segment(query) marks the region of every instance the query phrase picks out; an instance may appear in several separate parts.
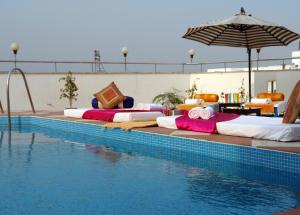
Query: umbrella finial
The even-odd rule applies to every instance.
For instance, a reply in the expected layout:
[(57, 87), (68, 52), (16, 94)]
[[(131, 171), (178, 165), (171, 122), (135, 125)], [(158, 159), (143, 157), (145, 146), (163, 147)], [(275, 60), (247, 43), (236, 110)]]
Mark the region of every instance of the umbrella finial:
[(245, 15), (246, 13), (243, 7), (241, 7), (240, 13), (241, 15)]

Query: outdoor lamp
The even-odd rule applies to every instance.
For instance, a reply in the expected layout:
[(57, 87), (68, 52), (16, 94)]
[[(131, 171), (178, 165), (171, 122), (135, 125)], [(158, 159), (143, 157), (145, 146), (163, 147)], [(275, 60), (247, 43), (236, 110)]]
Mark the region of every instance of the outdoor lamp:
[(19, 49), (19, 47), (18, 43), (14, 42), (12, 44), (11, 42), (10, 48), (13, 52), (15, 55), (16, 55)]
[(128, 52), (128, 48), (127, 47), (123, 47), (121, 50), (122, 53), (124, 57), (125, 73), (127, 69), (126, 66), (127, 60), (126, 60)]
[(14, 61), (15, 65), (15, 69), (16, 67), (16, 56), (19, 49), (19, 47), (18, 43), (14, 42), (12, 44), (11, 42), (10, 48), (13, 52), (14, 54), (14, 56), (15, 60), (14, 58), (15, 63)]
[(195, 50), (194, 49), (190, 49), (188, 52), (190, 56), (190, 63), (192, 63), (194, 55), (195, 55)]

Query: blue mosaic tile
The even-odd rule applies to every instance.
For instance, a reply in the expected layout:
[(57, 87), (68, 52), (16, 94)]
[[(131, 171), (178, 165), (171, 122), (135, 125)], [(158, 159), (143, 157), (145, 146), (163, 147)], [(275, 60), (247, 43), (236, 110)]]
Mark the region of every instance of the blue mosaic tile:
[[(48, 119), (40, 117), (20, 116), (14, 116), (12, 119), (12, 124), (17, 125), (26, 125), (30, 124), (43, 127), (56, 129), (67, 132), (75, 132), (79, 134), (83, 134), (98, 137), (107, 138), (130, 142), (134, 144), (143, 144), (163, 149), (169, 149), (178, 151), (191, 152), (200, 157), (203, 156), (239, 163), (263, 167), (296, 173), (300, 173), (300, 154), (275, 151), (243, 146), (204, 141), (164, 135), (154, 134), (137, 131), (125, 131), (118, 129), (108, 129), (98, 125), (82, 123), (83, 122), (73, 122), (54, 119)], [(0, 120), (0, 125), (7, 124), (7, 117), (1, 115)]]

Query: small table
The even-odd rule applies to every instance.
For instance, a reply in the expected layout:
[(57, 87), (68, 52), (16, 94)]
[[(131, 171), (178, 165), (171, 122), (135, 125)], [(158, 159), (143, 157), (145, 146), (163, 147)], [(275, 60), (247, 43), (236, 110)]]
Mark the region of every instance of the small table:
[(261, 108), (224, 108), (223, 107), (222, 112), (227, 113), (232, 113), (242, 115), (256, 114), (256, 116), (260, 116), (261, 114)]
[(234, 107), (241, 108), (243, 103), (237, 102), (235, 103), (219, 103), (219, 110), (221, 113), (223, 109), (229, 107)]

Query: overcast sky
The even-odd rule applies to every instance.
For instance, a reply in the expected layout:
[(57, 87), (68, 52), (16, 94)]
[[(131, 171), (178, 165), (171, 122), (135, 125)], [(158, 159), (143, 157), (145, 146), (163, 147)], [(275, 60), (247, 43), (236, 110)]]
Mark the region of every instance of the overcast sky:
[[(100, 49), (102, 61), (121, 61), (122, 57), (120, 51), (123, 46), (127, 46), (129, 50), (128, 61), (186, 62), (188, 58), (187, 51), (193, 47), (196, 51), (195, 59), (199, 62), (215, 60), (247, 60), (246, 50), (239, 48), (208, 46), (192, 41), (181, 38), (189, 26), (193, 26), (211, 21), (225, 18), (239, 12), (241, 6), (254, 16), (264, 20), (283, 25), (296, 32), (300, 33), (300, 0), (191, 0), (187, 1), (177, 0), (93, 0), (1, 0), (0, 11), (1, 28), (0, 33), (0, 60), (12, 59), (12, 55), (9, 49), (10, 43), (16, 40), (20, 45), (19, 59), (26, 60), (92, 60), (94, 48)], [(298, 49), (298, 40), (287, 47), (266, 48), (262, 50), (261, 57), (289, 57), (292, 51)]]

